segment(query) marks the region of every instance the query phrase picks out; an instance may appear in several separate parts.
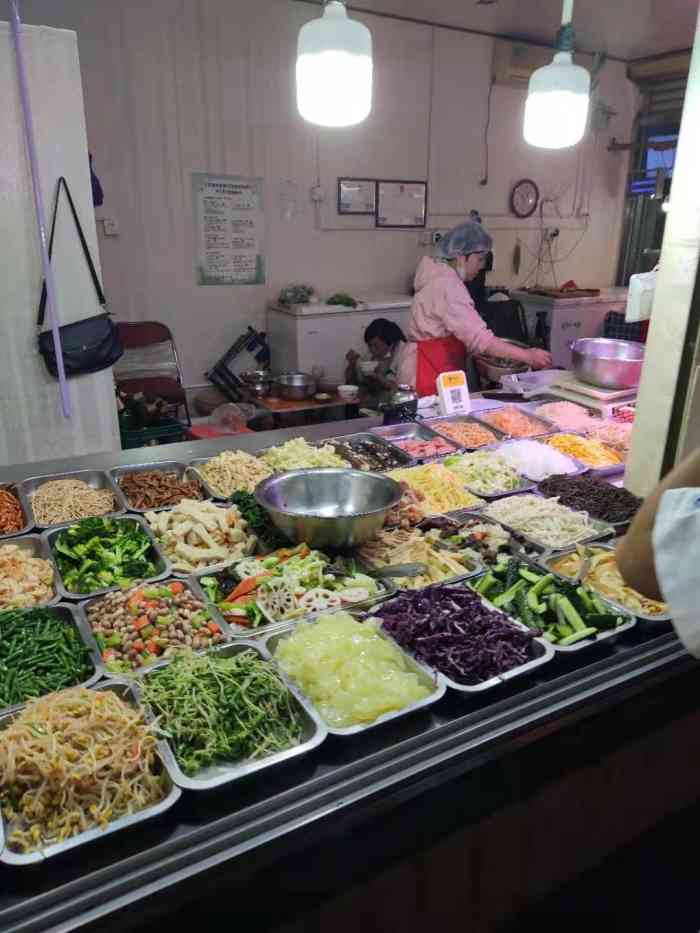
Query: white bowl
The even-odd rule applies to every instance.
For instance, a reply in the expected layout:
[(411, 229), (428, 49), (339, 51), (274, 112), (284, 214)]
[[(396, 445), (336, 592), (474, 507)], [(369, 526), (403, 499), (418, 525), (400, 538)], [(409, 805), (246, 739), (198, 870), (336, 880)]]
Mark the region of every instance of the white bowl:
[(374, 361), (360, 361), (358, 364), (361, 374), (366, 376), (374, 374), (376, 370), (378, 365), (378, 361)]
[(351, 400), (356, 398), (359, 394), (359, 388), (354, 385), (340, 385), (337, 390), (340, 397), (345, 400)]

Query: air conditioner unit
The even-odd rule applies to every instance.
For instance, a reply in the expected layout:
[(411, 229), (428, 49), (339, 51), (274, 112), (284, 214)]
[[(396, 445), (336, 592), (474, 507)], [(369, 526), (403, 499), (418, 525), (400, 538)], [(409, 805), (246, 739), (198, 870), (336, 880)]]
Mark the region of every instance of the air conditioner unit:
[[(493, 67), (494, 84), (520, 88), (527, 88), (529, 80), (535, 70), (551, 63), (555, 50), (551, 48), (533, 45), (528, 43), (515, 40), (495, 39), (494, 44)], [(576, 53), (574, 57), (575, 62), (590, 69), (592, 62), (592, 56)]]

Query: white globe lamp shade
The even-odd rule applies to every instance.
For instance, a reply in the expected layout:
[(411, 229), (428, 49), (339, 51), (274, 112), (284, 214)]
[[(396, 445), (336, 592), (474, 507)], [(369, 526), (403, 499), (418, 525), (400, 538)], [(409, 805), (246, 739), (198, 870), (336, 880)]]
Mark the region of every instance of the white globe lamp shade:
[(344, 2), (330, 0), (326, 3), (322, 17), (313, 20), (302, 27), (299, 34), (296, 70), (297, 104), (300, 115), (310, 123), (327, 127), (348, 127), (362, 122), (371, 112), (373, 70), (371, 33), (363, 24), (348, 18)]
[(573, 64), (571, 52), (563, 51), (556, 54), (552, 63), (536, 70), (530, 79), (524, 119), (524, 139), (532, 146), (550, 149), (560, 149), (572, 146), (581, 140), (585, 132), (588, 116), (590, 93), (590, 76), (586, 68)]

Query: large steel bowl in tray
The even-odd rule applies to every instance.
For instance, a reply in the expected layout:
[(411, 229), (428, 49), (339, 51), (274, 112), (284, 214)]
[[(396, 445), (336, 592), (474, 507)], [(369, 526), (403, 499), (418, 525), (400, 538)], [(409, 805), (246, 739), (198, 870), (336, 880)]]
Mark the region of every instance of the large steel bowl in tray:
[(355, 470), (329, 468), (321, 469), (296, 470), (274, 475), (262, 481), (256, 488), (255, 495), (259, 504), (267, 510), (275, 526), (295, 543), (307, 543), (310, 547), (342, 550), (360, 545), (371, 539), (382, 528), (386, 514), (401, 500), (402, 490), (398, 483), (386, 476)]
[(583, 382), (600, 388), (614, 390), (636, 388), (640, 382), (645, 349), (643, 344), (630, 341), (599, 338), (581, 338), (572, 344), (572, 366), (575, 375)]

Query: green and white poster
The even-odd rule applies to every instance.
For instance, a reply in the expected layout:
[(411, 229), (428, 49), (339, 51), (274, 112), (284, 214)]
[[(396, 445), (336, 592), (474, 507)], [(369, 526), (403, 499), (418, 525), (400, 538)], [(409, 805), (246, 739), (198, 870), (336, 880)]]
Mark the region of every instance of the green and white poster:
[(196, 244), (196, 265), (197, 285), (257, 285), (265, 283), (263, 178), (192, 173)]

